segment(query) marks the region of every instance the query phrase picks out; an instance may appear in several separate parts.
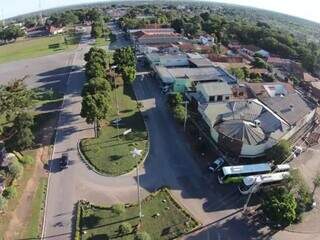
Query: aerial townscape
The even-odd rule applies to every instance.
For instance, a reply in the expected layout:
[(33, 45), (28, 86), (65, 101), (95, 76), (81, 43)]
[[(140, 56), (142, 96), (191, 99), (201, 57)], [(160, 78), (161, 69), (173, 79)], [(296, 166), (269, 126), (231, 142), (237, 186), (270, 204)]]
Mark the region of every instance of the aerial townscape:
[(174, 239), (197, 240), (295, 240), (320, 239), (320, 128), (319, 124), (320, 82), (320, 23), (265, 10), (213, 2), (189, 1), (105, 1), (101, 3), (76, 5), (39, 11), (5, 19), (0, 22), (0, 240), (26, 239), (75, 240), (165, 240)]

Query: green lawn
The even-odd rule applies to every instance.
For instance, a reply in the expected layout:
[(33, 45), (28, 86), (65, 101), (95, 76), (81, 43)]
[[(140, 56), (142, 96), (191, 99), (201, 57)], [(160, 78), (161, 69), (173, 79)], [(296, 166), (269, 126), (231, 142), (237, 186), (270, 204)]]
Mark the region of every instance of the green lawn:
[(44, 207), (45, 195), (46, 197), (47, 178), (41, 178), (38, 185), (37, 190), (33, 199), (32, 204), (32, 210), (28, 220), (27, 219), (28, 225), (25, 229), (25, 233), (23, 234), (23, 238), (32, 238), (36, 239), (40, 237), (41, 233), (42, 215)]
[(17, 42), (4, 45), (0, 46), (0, 63), (8, 62), (22, 59), (31, 58), (62, 52), (62, 51), (75, 49), (80, 39), (80, 35), (71, 35), (73, 36), (65, 35), (58, 35), (56, 36), (44, 37), (32, 39), (22, 40), (17, 41)]
[(94, 44), (94, 46), (101, 47), (106, 47), (109, 43), (109, 41), (104, 37), (100, 38), (97, 38)]
[[(137, 108), (137, 104), (132, 91), (131, 86), (124, 87), (126, 88), (120, 87), (112, 92), (112, 108), (108, 118), (101, 130), (100, 136), (95, 139), (86, 139), (81, 141), (81, 148), (88, 161), (96, 170), (109, 175), (120, 175), (126, 173), (134, 168), (139, 160), (140, 162), (142, 158), (133, 158), (130, 152), (135, 148), (142, 149), (144, 154), (146, 153), (147, 143), (147, 134), (143, 120), (141, 115)], [(117, 94), (119, 109), (119, 115), (122, 120), (118, 130), (116, 126), (112, 126), (109, 122), (117, 118), (115, 94)], [(125, 136), (121, 134), (126, 130), (132, 128), (132, 132)]]
[[(142, 221), (141, 231), (145, 231), (150, 235), (152, 240), (163, 239), (173, 239), (191, 231), (193, 229), (199, 224), (174, 201), (166, 190), (161, 190), (156, 193), (151, 195), (145, 199), (142, 203), (143, 220)], [(77, 228), (80, 232), (80, 239), (87, 240), (113, 239), (132, 240), (134, 233), (123, 236), (119, 235), (118, 230), (120, 224), (126, 222), (130, 223), (134, 227), (138, 224), (139, 220), (138, 215), (138, 206), (134, 205), (127, 207), (125, 212), (118, 215), (112, 212), (110, 207), (99, 207), (88, 204), (79, 204), (78, 213), (79, 220), (77, 222), (78, 224)], [(156, 216), (157, 212), (161, 215)]]

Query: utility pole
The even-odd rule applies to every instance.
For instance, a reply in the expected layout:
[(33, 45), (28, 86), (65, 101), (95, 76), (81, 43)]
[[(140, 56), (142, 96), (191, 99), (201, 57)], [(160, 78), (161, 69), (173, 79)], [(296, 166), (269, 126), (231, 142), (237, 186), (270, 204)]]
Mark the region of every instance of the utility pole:
[(184, 131), (186, 131), (186, 124), (188, 116), (188, 103), (190, 102), (187, 101), (182, 102), (185, 104), (185, 110), (184, 125)]
[(5, 20), (4, 13), (4, 9), (2, 8), (1, 10), (1, 14), (3, 26), (5, 26)]
[(110, 70), (110, 74), (113, 79), (114, 87), (115, 99), (116, 103), (117, 117), (116, 121), (117, 131), (117, 135), (118, 141), (120, 140), (119, 127), (120, 118), (119, 115), (119, 107), (117, 95), (117, 91), (116, 80), (115, 73), (111, 70), (116, 68), (116, 66), (112, 66)]
[[(140, 190), (140, 184), (139, 169), (138, 162), (137, 162), (136, 166), (136, 170), (137, 186), (138, 203), (139, 205), (139, 218), (140, 226), (142, 223), (142, 216), (143, 218), (142, 211), (141, 201)], [(134, 158), (138, 156), (142, 157), (142, 150), (137, 150), (139, 149), (135, 148), (131, 151), (131, 153)]]
[(39, 0), (39, 9), (40, 13), (39, 11), (40, 24), (43, 25), (43, 18), (42, 7), (41, 0)]

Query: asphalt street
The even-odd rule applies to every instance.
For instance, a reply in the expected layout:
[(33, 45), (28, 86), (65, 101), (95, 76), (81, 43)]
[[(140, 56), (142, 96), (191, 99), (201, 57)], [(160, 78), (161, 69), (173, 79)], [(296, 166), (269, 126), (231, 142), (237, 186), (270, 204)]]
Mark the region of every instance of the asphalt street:
[[(82, 139), (94, 136), (93, 126), (86, 124), (79, 114), (81, 107), (81, 91), (86, 78), (82, 68), (84, 64), (83, 56), (89, 49), (92, 42), (88, 34), (83, 36), (82, 40), (77, 49), (73, 51), (49, 56), (0, 65), (0, 83), (29, 75), (25, 82), (31, 87), (37, 87), (56, 88), (65, 93), (63, 105), (58, 123), (52, 159), (49, 164), (50, 168), (43, 234), (44, 239), (71, 239), (72, 230), (75, 218), (75, 205), (78, 200), (84, 199), (96, 204), (107, 205), (120, 202), (126, 203), (137, 201), (137, 184), (135, 172), (117, 177), (107, 177), (99, 175), (89, 169), (81, 160), (77, 150), (77, 144)], [(168, 186), (176, 199), (182, 205), (197, 219), (203, 224), (204, 228), (183, 238), (192, 240), (203, 239), (235, 239), (239, 240), (256, 239), (269, 239), (270, 235), (265, 235), (266, 229), (260, 225), (257, 219), (247, 219), (243, 218), (240, 210), (244, 203), (244, 198), (242, 198), (234, 187), (224, 186), (218, 184), (215, 176), (199, 168), (196, 158), (185, 137), (182, 127), (177, 125), (166, 108), (165, 97), (161, 95), (158, 82), (141, 69), (133, 86), (138, 100), (144, 102), (143, 114), (148, 116), (146, 122), (149, 134), (150, 150), (145, 162), (140, 167), (140, 182), (143, 197), (162, 186)], [(117, 41), (111, 44), (110, 49), (126, 46), (128, 43), (121, 31), (112, 24), (111, 29), (117, 36)], [(69, 152), (70, 164), (67, 169), (60, 170), (58, 162), (63, 152)], [(146, 75), (142, 79), (141, 74)], [(70, 71), (73, 67), (75, 71)]]
[[(153, 79), (146, 77), (142, 81), (138, 78), (134, 85), (134, 89), (138, 99), (144, 102), (144, 114), (148, 115), (147, 125), (150, 139), (150, 152), (144, 164), (140, 166), (140, 181), (143, 196), (163, 186), (167, 186), (171, 188), (174, 195), (180, 203), (184, 205), (194, 216), (204, 224), (209, 224), (215, 221), (219, 222), (235, 215), (243, 203), (239, 202), (239, 196), (234, 189), (228, 189), (228, 194), (223, 194), (226, 188), (217, 184), (215, 178), (202, 173), (194, 159), (193, 153), (186, 142), (181, 127), (177, 127), (171, 116), (167, 111), (164, 97), (160, 94), (158, 83)], [(81, 104), (81, 98), (80, 93), (86, 77), (81, 69), (70, 73), (67, 83), (67, 89), (58, 125), (53, 157), (50, 166), (51, 170), (49, 178), (47, 204), (45, 215), (44, 237), (52, 239), (70, 239), (74, 220), (74, 213), (75, 203), (81, 199), (85, 199), (96, 204), (110, 204), (120, 202), (136, 202), (137, 198), (136, 189), (136, 177), (134, 173), (118, 177), (109, 177), (101, 176), (90, 170), (86, 166), (80, 159), (76, 147), (79, 140), (84, 138), (93, 136), (93, 128), (84, 121), (79, 115)], [(72, 65), (83, 66), (83, 55), (90, 47), (84, 40), (76, 52)], [(61, 171), (58, 165), (58, 160), (63, 152), (69, 152), (71, 163), (69, 167)], [(217, 228), (214, 232), (220, 232)]]

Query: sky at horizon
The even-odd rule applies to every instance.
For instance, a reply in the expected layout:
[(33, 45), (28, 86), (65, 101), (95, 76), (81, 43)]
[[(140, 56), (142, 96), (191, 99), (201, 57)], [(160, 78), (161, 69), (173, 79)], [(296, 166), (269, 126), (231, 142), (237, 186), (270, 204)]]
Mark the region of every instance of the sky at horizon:
[[(319, 12), (320, 6), (320, 2), (313, 0), (296, 1), (294, 0), (239, 0), (220, 0), (214, 1), (206, 0), (212, 2), (218, 2), (235, 4), (254, 7), (264, 9), (275, 11), (303, 18), (314, 21), (320, 23), (320, 16)], [(93, 0), (9, 0), (0, 0), (0, 19), (7, 18), (40, 10), (40, 5), (42, 9), (48, 9), (56, 7), (87, 3), (104, 2), (111, 2), (104, 0), (105, 1)]]

